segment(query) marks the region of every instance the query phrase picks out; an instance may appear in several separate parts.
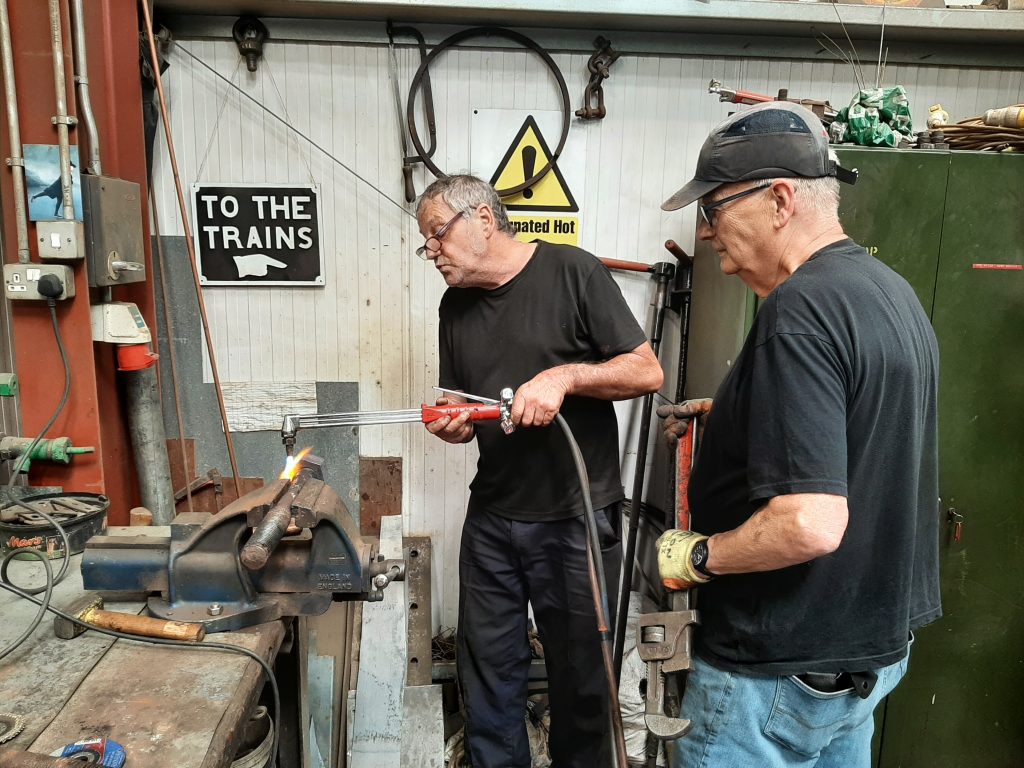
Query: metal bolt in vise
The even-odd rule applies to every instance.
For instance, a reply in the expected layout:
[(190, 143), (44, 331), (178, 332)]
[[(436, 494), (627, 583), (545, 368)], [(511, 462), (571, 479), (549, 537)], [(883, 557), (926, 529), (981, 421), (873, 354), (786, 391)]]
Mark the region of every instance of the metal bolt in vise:
[(218, 603), (213, 603), (208, 606), (207, 611), (208, 615), (216, 617), (221, 615), (223, 611), (223, 606)]

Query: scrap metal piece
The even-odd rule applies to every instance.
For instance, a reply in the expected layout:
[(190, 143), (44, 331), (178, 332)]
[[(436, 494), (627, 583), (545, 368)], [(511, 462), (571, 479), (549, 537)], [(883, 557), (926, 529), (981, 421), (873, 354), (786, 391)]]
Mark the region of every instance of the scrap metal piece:
[(24, 730), (26, 724), (24, 718), (18, 715), (9, 713), (2, 713), (0, 716), (0, 743), (5, 743), (14, 739)]

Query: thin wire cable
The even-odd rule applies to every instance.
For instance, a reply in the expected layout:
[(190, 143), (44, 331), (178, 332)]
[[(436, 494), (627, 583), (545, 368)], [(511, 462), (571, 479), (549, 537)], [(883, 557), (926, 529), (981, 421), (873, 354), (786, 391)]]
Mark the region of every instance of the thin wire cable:
[[(280, 90), (273, 72), (269, 59), (264, 56), (264, 64), (276, 92), (288, 125), (292, 124), (285, 100)], [(306, 167), (311, 183), (317, 184), (309, 160), (296, 141), (296, 148), (301, 159)]]
[(415, 214), (405, 206), (389, 196), (378, 187), (312, 139), (243, 90), (235, 86), (222, 75), (197, 56), (176, 42), (175, 49), (180, 51), (220, 79), (226, 81), (248, 100), (284, 125), (287, 129), (291, 130), (351, 175), (368, 186), (382, 197), (411, 218), (416, 219)]
[(156, 276), (160, 283), (162, 299), (165, 331), (169, 356), (173, 400), (178, 430), (178, 439), (182, 473), (187, 501), (187, 508), (190, 513), (194, 512), (191, 485), (192, 477), (186, 457), (185, 438), (177, 364), (171, 312), (169, 290), (165, 273), (163, 269), (164, 257), (158, 213), (152, 188), (149, 189), (149, 203), (152, 231), (155, 237), (157, 257), (154, 261), (156, 269)]
[[(230, 102), (228, 98), (222, 100), (222, 104), (206, 146), (202, 160), (196, 173), (196, 181), (201, 180), (208, 158), (218, 131), (219, 125), (224, 114)], [(232, 74), (229, 84), (233, 86), (243, 58), (239, 57), (236, 63), (235, 69)]]
[(271, 687), (274, 704), (274, 740), (270, 754), (276, 757), (280, 739), (281, 708), (279, 687), (274, 673), (268, 662), (255, 652), (247, 648), (226, 643), (190, 642), (140, 636), (95, 626), (45, 604), (25, 591), (8, 583), (0, 581), (0, 587), (14, 594), (43, 607), (51, 613), (83, 627), (87, 630), (124, 640), (149, 644), (185, 648), (192, 650), (218, 650), (242, 654), (256, 661), (262, 668)]
[(163, 86), (148, 0), (140, 0), (145, 23), (147, 40), (149, 45), (155, 82), (160, 104), (161, 116), (183, 228), (201, 318), (218, 406), (222, 422), (233, 482), (237, 498), (241, 498), (242, 494), (238, 466), (222, 391), (215, 352), (198, 271), (195, 247), (192, 237), (185, 200), (179, 173), (169, 119), (166, 97)]

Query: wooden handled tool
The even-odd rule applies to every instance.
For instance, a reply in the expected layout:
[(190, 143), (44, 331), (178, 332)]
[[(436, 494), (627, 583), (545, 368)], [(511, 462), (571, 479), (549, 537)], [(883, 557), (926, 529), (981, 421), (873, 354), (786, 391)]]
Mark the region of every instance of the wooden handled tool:
[[(128, 634), (190, 642), (200, 642), (205, 636), (205, 627), (200, 624), (171, 621), (145, 616), (104, 610), (102, 597), (87, 594), (75, 602), (64, 612), (80, 621), (98, 628), (112, 630)], [(54, 633), (60, 639), (71, 639), (85, 632), (86, 627), (57, 615), (54, 620)]]

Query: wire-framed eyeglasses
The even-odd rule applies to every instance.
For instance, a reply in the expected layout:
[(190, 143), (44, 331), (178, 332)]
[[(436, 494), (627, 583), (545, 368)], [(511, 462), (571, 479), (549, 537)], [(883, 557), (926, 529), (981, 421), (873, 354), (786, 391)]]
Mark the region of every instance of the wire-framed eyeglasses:
[(415, 254), (423, 260), (428, 260), (434, 257), (439, 253), (441, 246), (441, 240), (457, 220), (466, 213), (461, 211), (457, 213), (431, 236), (426, 239), (423, 245), (416, 249)]
[(710, 227), (714, 227), (715, 210), (724, 205), (757, 192), (771, 187), (773, 183), (769, 182), (726, 197), (708, 204), (699, 204), (699, 208), (704, 218)]

